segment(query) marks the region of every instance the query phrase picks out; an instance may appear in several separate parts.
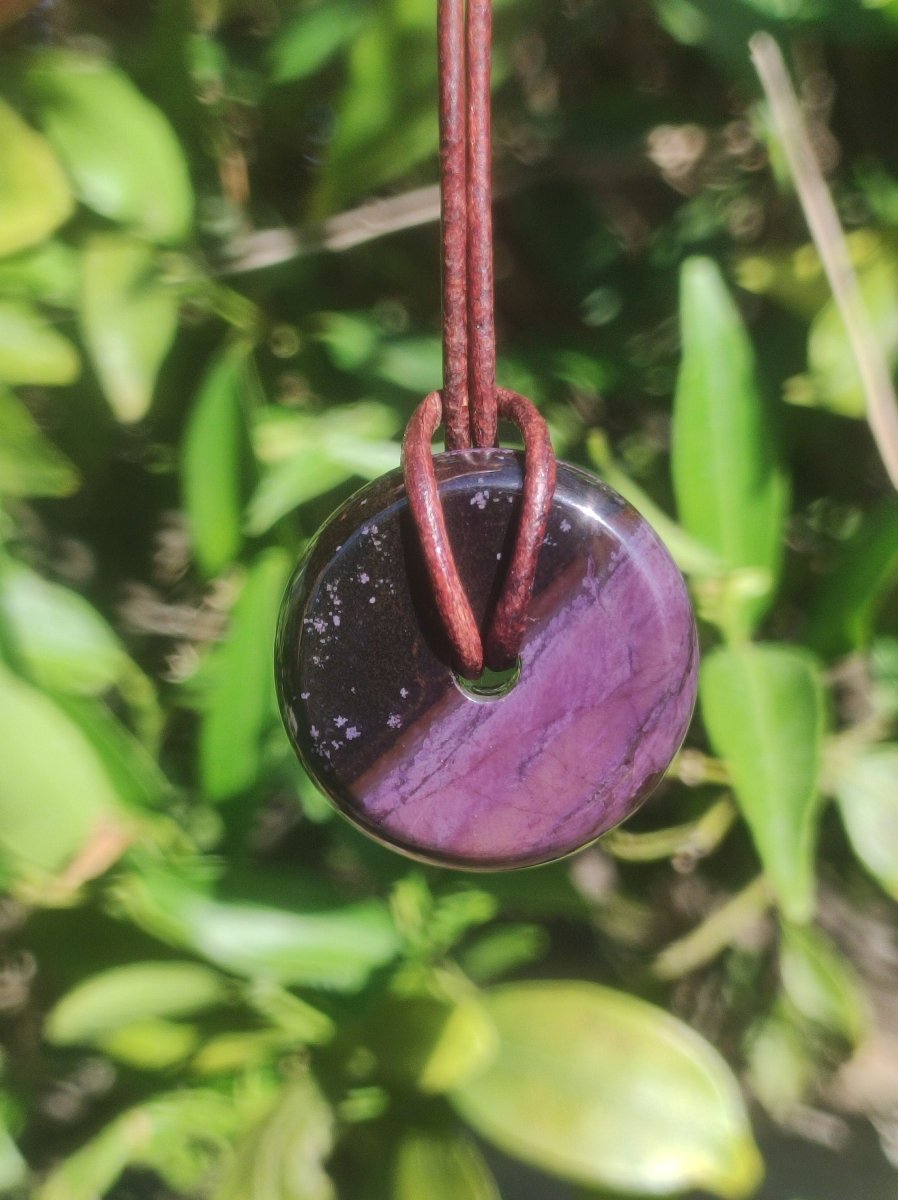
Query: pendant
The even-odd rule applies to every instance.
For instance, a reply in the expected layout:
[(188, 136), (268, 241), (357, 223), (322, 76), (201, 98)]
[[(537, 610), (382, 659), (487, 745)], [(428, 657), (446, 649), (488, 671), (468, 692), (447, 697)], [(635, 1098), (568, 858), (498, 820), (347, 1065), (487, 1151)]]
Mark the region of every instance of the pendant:
[[(613, 490), (578, 468), (559, 463), (554, 502), (542, 549), (518, 667), (504, 686), (475, 685), (456, 676), (431, 596), (400, 470), (392, 472), (359, 491), (326, 522), (293, 575), (281, 611), (276, 654), (278, 698), (290, 739), (307, 772), (342, 814), (374, 839), (409, 856), (432, 864), (465, 869), (501, 870), (547, 863), (587, 845), (633, 813), (661, 778), (685, 736), (696, 697), (698, 653), (693, 615), (681, 574), (649, 524)], [(501, 587), (515, 533), (522, 486), (522, 456), (512, 451), (492, 449), (445, 452), (434, 459), (446, 523), (460, 573), (481, 628)]]

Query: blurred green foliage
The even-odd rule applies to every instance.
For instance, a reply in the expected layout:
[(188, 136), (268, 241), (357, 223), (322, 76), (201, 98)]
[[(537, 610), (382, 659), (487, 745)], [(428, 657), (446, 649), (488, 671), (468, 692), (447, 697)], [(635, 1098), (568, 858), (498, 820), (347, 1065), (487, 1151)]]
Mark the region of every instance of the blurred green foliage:
[(755, 1194), (764, 1172), (752, 1125), (838, 1141), (848, 1116), (872, 1120), (894, 1157), (898, 844), (898, 510), (867, 430), (858, 372), (748, 66), (747, 36), (768, 27), (789, 50), (813, 139), (833, 185), (874, 327), (893, 363), (898, 355), (898, 165), (891, 123), (898, 16), (895, 0), (507, 0), (496, 4), (495, 93), (497, 280), (502, 382), (532, 396), (549, 419), (560, 454), (598, 471), (654, 520), (693, 588), (705, 654), (699, 714), (687, 745), (652, 803), (627, 827), (571, 861), (515, 876), (467, 876), (414, 867), (361, 839), (329, 811), (292, 756), (277, 715), (270, 668), (274, 622), (285, 578), (316, 526), (353, 488), (398, 464), (400, 429), (422, 394), (439, 383), (434, 0), (156, 0), (117, 6), (89, 0), (0, 5), (0, 591), (0, 1005), (6, 1048), (0, 1063), (0, 1192), (40, 1200), (198, 1196), (219, 1200), (497, 1200), (484, 1142), (599, 1198)]

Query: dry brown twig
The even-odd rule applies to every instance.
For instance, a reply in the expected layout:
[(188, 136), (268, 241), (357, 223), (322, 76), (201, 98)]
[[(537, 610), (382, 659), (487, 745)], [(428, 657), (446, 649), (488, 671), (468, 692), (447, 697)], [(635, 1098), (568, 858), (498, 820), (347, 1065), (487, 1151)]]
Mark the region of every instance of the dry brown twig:
[(749, 48), (768, 103), (773, 124), (780, 138), (806, 220), (827, 276), (832, 293), (846, 327), (866, 395), (868, 423), (883, 463), (894, 486), (898, 489), (898, 402), (886, 358), (873, 330), (834, 203), (804, 125), (798, 100), (778, 44), (768, 33), (758, 33), (750, 40)]

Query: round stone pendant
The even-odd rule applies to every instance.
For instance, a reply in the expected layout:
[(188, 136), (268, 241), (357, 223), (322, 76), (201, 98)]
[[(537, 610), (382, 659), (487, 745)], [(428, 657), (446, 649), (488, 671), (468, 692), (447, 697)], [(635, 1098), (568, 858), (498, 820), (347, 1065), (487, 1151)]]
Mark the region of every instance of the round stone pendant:
[[(282, 714), (294, 747), (310, 775), (344, 815), (373, 838), (408, 855), (437, 865), (494, 870), (541, 864), (564, 856), (591, 842), (631, 814), (653, 789), (682, 742), (692, 713), (697, 683), (697, 642), (692, 611), (680, 573), (648, 523), (621, 497), (583, 470), (559, 463), (554, 503), (541, 554), (516, 680), (506, 693), (489, 697), (455, 676), (434, 609), (400, 470), (384, 476), (353, 496), (325, 525), (293, 575), (282, 609), (277, 642), (277, 682)], [(466, 450), (436, 455), (435, 465), (450, 541), (475, 614), (485, 629), (513, 546), (522, 485), (522, 456), (509, 450)]]

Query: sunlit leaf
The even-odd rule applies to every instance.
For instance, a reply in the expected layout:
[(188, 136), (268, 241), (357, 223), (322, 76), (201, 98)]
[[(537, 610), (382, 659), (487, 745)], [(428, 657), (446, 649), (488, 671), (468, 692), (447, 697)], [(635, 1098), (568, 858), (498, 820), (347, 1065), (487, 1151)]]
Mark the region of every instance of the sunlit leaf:
[(33, 307), (20, 301), (6, 300), (0, 302), (0, 383), (17, 384), (63, 385), (73, 382), (80, 374), (80, 360), (74, 345)]
[(729, 1198), (750, 1196), (759, 1181), (761, 1165), (735, 1079), (714, 1049), (693, 1031), (667, 1013), (631, 996), (586, 983), (551, 982), (508, 985), (487, 994), (486, 1004), (499, 1034), (499, 1053), (493, 1064), (453, 1095), (458, 1106), (477, 1132), (525, 1161), (578, 1182), (640, 1193), (666, 1193), (695, 1188)]
[(867, 1015), (860, 981), (846, 959), (820, 931), (811, 927), (789, 927), (784, 930), (780, 956), (780, 970), (785, 994), (803, 1017), (852, 1044), (859, 1042), (867, 1026)]
[(374, 900), (347, 903), (328, 890), (296, 876), (272, 875), (245, 879), (217, 889), (199, 887), (162, 870), (145, 870), (122, 885), (121, 900), (133, 921), (165, 941), (192, 951), (234, 974), (292, 984), (351, 991), (361, 987), (373, 969), (389, 961), (398, 949), (398, 938), (385, 906)]
[(851, 756), (839, 770), (835, 783), (836, 797), (843, 822), (855, 853), (862, 864), (890, 895), (898, 900), (898, 745), (888, 744), (867, 748)]
[(242, 543), (243, 506), (251, 454), (248, 426), (253, 393), (257, 387), (249, 347), (242, 343), (235, 343), (217, 356), (201, 382), (185, 432), (182, 453), (182, 473), (185, 509), (189, 520), (195, 556), (206, 575), (215, 575), (236, 558)]
[(898, 574), (898, 501), (891, 499), (865, 515), (858, 528), (846, 543), (834, 568), (816, 587), (808, 605), (808, 621), (804, 641), (822, 654), (833, 656), (866, 647), (872, 637), (875, 618), (884, 591)]
[(209, 671), (214, 682), (204, 698), (199, 750), (201, 779), (207, 796), (214, 801), (225, 800), (251, 787), (257, 779), (264, 734), (272, 725), (276, 708), (272, 662), (277, 616), (291, 563), (286, 553), (278, 549), (269, 549), (260, 556), (249, 570), (242, 591), (231, 615), (230, 627), (226, 640), (213, 651)]
[(169, 350), (177, 329), (179, 303), (175, 291), (160, 280), (157, 252), (149, 245), (118, 234), (99, 234), (88, 240), (83, 257), (83, 286), (80, 316), (84, 339), (93, 364), (115, 416), (124, 423), (136, 422), (146, 415), (151, 403), (158, 371)]
[(262, 477), (247, 509), (247, 528), (253, 534), (263, 534), (278, 520), (305, 502), (325, 493), (354, 477), (374, 479), (399, 465), (399, 444), (386, 440), (399, 424), (397, 414), (383, 405), (364, 402), (338, 408), (320, 415), (298, 414), (266, 410), (259, 414), (254, 435), (257, 455), (264, 464)]
[(814, 909), (815, 881), (814, 859), (820, 810), (819, 790), (825, 713), (822, 677), (816, 660), (806, 652), (786, 646), (748, 645), (736, 648), (720, 648), (707, 655), (702, 666), (700, 693), (703, 717), (713, 748), (725, 760), (742, 813), (748, 824), (766, 872), (786, 916), (799, 923), (808, 920)]
[(752, 1089), (766, 1109), (780, 1119), (793, 1111), (805, 1100), (814, 1078), (815, 1067), (806, 1044), (794, 1022), (778, 1005), (772, 1013), (762, 1018), (750, 1032), (747, 1045), (748, 1071)]
[(80, 260), (76, 250), (60, 240), (48, 240), (39, 245), (0, 261), (0, 293), (6, 296), (31, 301), (43, 301), (58, 307), (73, 308), (80, 288)]
[(81, 981), (57, 1003), (47, 1016), (44, 1033), (49, 1040), (58, 1044), (93, 1042), (115, 1029), (150, 1018), (185, 1016), (221, 1004), (225, 996), (224, 982), (218, 973), (200, 964), (181, 962), (141, 962), (112, 968)]
[(765, 581), (757, 596), (732, 595), (738, 611), (723, 618), (738, 629), (755, 623), (767, 606), (778, 577), (782, 555), (782, 532), (787, 500), (786, 485), (778, 464), (775, 428), (756, 381), (754, 353), (738, 312), (714, 261), (695, 257), (684, 264), (681, 279), (682, 358), (676, 393), (672, 437), (672, 469), (680, 520), (687, 532), (718, 555), (732, 572), (752, 571)]
[(11, 1191), (21, 1186), (27, 1178), (28, 1172), (28, 1167), (5, 1123), (0, 1119), (0, 1190)]
[[(808, 365), (815, 388), (809, 400), (843, 416), (861, 418), (866, 414), (866, 393), (860, 377), (854, 350), (835, 300), (829, 299), (814, 320), (808, 337)], [(898, 268), (893, 258), (883, 255), (859, 275), (864, 304), (874, 333), (891, 365), (898, 363)]]
[(110, 1058), (141, 1071), (164, 1071), (184, 1063), (196, 1050), (203, 1039), (199, 1026), (157, 1018), (147, 1018), (111, 1030), (95, 1039), (96, 1048)]
[(105, 61), (62, 50), (49, 50), (35, 55), (28, 69), (26, 81), (28, 96), (38, 113), (44, 130), (59, 154), (82, 201), (101, 215), (133, 227), (139, 234), (163, 243), (178, 243), (189, 234), (193, 216), (193, 196), (186, 162), (179, 142), (163, 113), (140, 93), (127, 75)]
[(159, 1093), (147, 1103), (131, 1109), (108, 1122), (101, 1131), (53, 1169), (35, 1195), (35, 1200), (93, 1200), (105, 1196), (128, 1165), (137, 1164), (153, 1167), (167, 1176), (174, 1172), (192, 1190), (244, 1118), (231, 1096), (210, 1090), (185, 1089), (168, 1093)]
[(68, 181), (49, 143), (25, 123), (9, 105), (0, 99), (0, 160), (4, 163), (0, 178), (0, 256), (12, 254), (43, 241), (71, 215), (74, 203)]
[(97, 754), (78, 728), (52, 700), (0, 667), (0, 794), (0, 848), (21, 870), (56, 872), (78, 853), (103, 822), (121, 819), (119, 800), (109, 776)]
[(409, 1129), (403, 1136), (397, 1148), (392, 1169), (390, 1200), (469, 1200), (500, 1200), (498, 1189), (487, 1164), (471, 1139), (452, 1129), (425, 1130)]
[(333, 1114), (312, 1076), (308, 1074), (287, 1084), (272, 1111), (244, 1138), (214, 1195), (214, 1200), (246, 1200), (250, 1197), (263, 1197), (267, 1200), (334, 1200), (336, 1192), (324, 1165), (333, 1147), (335, 1129)]
[(10, 392), (0, 386), (0, 494), (14, 497), (33, 496), (61, 497), (69, 495), (78, 488), (78, 474), (72, 465), (41, 432), (25, 406)]
[(318, 0), (317, 4), (294, 13), (285, 27), (271, 44), (269, 50), (272, 82), (281, 83), (306, 78), (320, 68), (356, 36), (370, 17), (370, 9), (364, 0)]
[(0, 557), (0, 633), (8, 642), (10, 651), (35, 683), (48, 689), (87, 695), (95, 695), (113, 686), (121, 674), (126, 660), (125, 652), (113, 631), (89, 602), (69, 588), (50, 582), (23, 565)]

